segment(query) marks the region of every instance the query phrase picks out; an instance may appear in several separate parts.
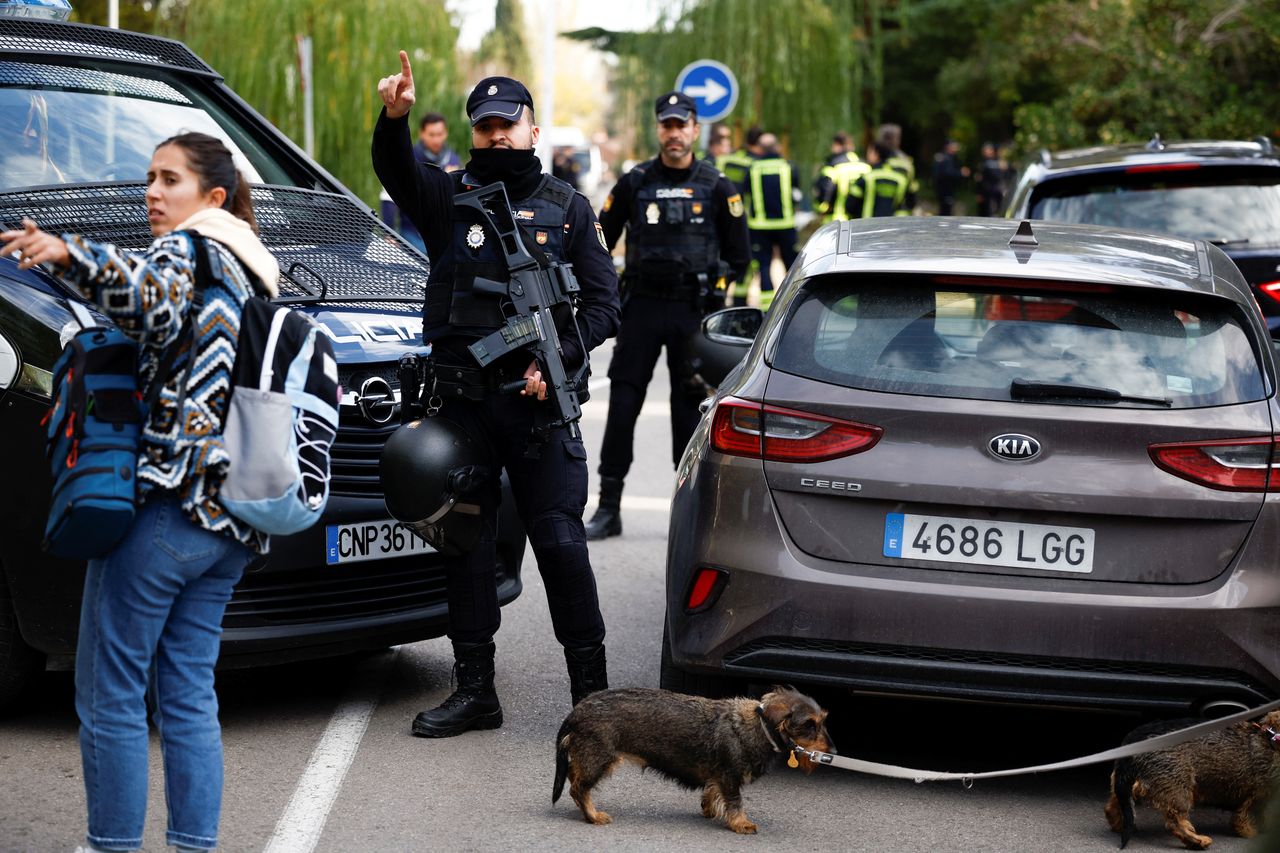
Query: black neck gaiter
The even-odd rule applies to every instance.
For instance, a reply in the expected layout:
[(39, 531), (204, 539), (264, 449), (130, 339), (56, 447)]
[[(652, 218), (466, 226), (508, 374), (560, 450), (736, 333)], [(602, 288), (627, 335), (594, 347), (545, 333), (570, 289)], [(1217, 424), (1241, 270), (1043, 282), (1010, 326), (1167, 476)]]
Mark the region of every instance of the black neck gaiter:
[(541, 163), (532, 149), (512, 149), (496, 148), (476, 149), (470, 150), (471, 158), (466, 167), (466, 172), (482, 186), (501, 181), (505, 184), (508, 196), (511, 201), (526, 199), (536, 191), (542, 178)]

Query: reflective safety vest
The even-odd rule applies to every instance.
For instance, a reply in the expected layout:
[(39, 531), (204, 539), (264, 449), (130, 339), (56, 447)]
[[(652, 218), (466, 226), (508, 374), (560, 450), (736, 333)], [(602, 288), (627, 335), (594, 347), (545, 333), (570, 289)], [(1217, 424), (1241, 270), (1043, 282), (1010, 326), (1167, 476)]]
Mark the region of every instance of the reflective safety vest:
[(716, 168), (722, 173), (741, 191), (746, 189), (748, 173), (753, 160), (746, 152), (740, 150), (718, 156), (715, 161)]
[(870, 171), (872, 166), (861, 160), (843, 162), (826, 168), (824, 172), (829, 171), (831, 178), (835, 185), (835, 194), (826, 221), (841, 221), (849, 218), (846, 207), (851, 185), (860, 176)]
[(913, 159), (902, 152), (885, 161), (884, 165), (890, 169), (898, 172), (906, 177), (908, 182), (904, 204), (895, 214), (899, 216), (911, 215), (915, 202), (916, 195), (920, 189), (916, 176), (914, 163)]
[(868, 218), (878, 216), (892, 216), (902, 208), (908, 187), (908, 180), (905, 175), (887, 166), (878, 166), (857, 177), (850, 185), (848, 206), (853, 208), (852, 214), (858, 218)]
[[(779, 157), (752, 160), (749, 172), (750, 186), (750, 203), (747, 222), (749, 230), (783, 230), (795, 227), (794, 204), (792, 189), (792, 168), (789, 162)], [(766, 194), (772, 195), (776, 191), (779, 213), (771, 215), (768, 210)]]

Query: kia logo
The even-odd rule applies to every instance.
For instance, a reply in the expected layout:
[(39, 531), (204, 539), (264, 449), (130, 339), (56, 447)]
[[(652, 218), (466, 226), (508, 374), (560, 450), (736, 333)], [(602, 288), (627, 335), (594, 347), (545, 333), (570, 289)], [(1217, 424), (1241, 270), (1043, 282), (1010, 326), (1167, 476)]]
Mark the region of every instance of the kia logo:
[(376, 424), (383, 424), (389, 422), (395, 414), (396, 404), (392, 389), (388, 382), (380, 377), (370, 377), (363, 382), (358, 393), (358, 407), (365, 418)]
[(1025, 461), (1037, 457), (1041, 452), (1041, 445), (1039, 441), (1029, 436), (1022, 434), (1009, 433), (995, 436), (989, 441), (988, 448), (991, 453), (999, 458), (1016, 461)]

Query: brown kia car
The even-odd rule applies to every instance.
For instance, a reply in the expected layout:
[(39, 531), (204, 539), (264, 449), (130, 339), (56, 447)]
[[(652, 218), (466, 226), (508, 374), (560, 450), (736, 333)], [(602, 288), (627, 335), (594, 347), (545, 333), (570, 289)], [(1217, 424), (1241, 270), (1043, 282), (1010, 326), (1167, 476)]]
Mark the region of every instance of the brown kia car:
[(1280, 696), (1280, 507), (1271, 496), (1277, 415), (1275, 368), (1267, 329), (1238, 268), (1212, 243), (1078, 225), (934, 217), (861, 220), (827, 225), (810, 240), (766, 316), (736, 308), (707, 318), (702, 334), (712, 350), (741, 345), (747, 356), (721, 383), (680, 463), (670, 518), (662, 685), (710, 695), (741, 688), (746, 681), (822, 684), (873, 693), (1136, 709), (1156, 713), (1217, 714)]

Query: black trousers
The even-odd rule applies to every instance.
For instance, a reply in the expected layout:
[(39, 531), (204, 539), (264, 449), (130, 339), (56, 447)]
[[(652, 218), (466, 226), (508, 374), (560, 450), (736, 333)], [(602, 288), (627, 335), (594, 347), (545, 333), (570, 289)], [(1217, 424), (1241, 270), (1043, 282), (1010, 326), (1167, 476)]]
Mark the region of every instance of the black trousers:
[(760, 286), (762, 292), (772, 291), (774, 287), (771, 270), (775, 245), (785, 268), (790, 269), (798, 254), (796, 246), (797, 236), (794, 228), (776, 230), (750, 230), (750, 235), (752, 256), (759, 266)]
[(672, 433), (672, 462), (677, 464), (700, 419), (698, 404), (706, 395), (702, 392), (691, 392), (686, 383), (687, 367), (686, 340), (698, 329), (702, 314), (689, 303), (636, 294), (628, 297), (622, 311), (621, 324), (609, 370), (610, 401), (598, 472), (603, 477), (625, 478), (632, 463), (635, 425), (659, 356), (664, 346), (670, 379), (670, 402)]
[(546, 590), (555, 636), (564, 647), (581, 647), (603, 642), (605, 632), (582, 519), (587, 493), (586, 451), (576, 424), (553, 431), (542, 446), (538, 458), (526, 458), (536, 407), (546, 404), (525, 397), (493, 394), (483, 401), (447, 400), (438, 416), (448, 418), (479, 439), (489, 454), (490, 477), (478, 499), (483, 511), (480, 541), (474, 551), (446, 562), (449, 615), (448, 636), (455, 641), (469, 643), (488, 642), (500, 626), (496, 571), (496, 523), (501, 494), (500, 473), (506, 469), (518, 513), (525, 528)]

